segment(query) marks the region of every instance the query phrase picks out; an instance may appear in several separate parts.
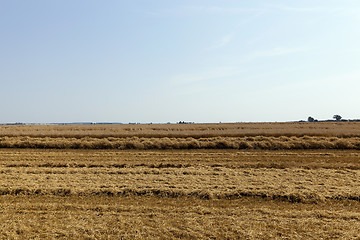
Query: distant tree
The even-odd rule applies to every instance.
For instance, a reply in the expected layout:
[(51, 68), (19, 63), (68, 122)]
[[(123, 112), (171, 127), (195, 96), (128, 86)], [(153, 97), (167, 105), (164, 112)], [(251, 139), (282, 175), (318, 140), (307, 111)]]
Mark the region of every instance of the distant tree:
[(309, 116), (308, 118), (308, 122), (314, 122), (315, 120), (313, 117)]
[(339, 115), (334, 115), (333, 118), (337, 121), (339, 121), (343, 118)]

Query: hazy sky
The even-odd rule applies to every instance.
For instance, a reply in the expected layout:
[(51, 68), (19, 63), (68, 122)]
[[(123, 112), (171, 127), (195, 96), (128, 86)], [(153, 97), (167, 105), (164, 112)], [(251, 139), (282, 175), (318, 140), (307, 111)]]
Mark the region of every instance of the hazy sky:
[(320, 119), (332, 118), (333, 114), (339, 114), (345, 118), (360, 118), (360, 0), (303, 0), (299, 1), (279, 0), (126, 0), (31, 0), (0, 0), (0, 79), (1, 83), (0, 122), (72, 122), (76, 121), (159, 122), (193, 121), (201, 122), (285, 121), (305, 119), (309, 116)]

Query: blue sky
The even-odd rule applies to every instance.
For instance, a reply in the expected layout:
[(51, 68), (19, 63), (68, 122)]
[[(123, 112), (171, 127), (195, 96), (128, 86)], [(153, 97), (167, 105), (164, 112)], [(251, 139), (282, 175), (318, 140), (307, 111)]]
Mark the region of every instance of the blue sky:
[(329, 119), (336, 113), (346, 118), (360, 118), (359, 106), (360, 72), (360, 0), (304, 0), (300, 1), (278, 0), (253, 0), (249, 1), (237, 0), (134, 0), (130, 1), (60, 0), (0, 1), (0, 79), (1, 83), (0, 122), (74, 122), (78, 121), (159, 122), (191, 121), (200, 122), (287, 121), (305, 119), (309, 116), (320, 119)]

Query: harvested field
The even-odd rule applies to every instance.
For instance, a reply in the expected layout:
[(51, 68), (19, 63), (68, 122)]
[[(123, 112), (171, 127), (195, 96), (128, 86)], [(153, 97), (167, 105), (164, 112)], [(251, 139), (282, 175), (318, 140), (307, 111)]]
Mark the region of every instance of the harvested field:
[[(2, 177), (0, 184), (0, 195), (42, 195), (81, 196), (104, 195), (114, 196), (143, 195), (166, 197), (177, 197), (190, 196), (202, 199), (230, 199), (253, 196), (295, 202), (315, 202), (330, 199), (347, 199), (360, 200), (360, 169), (359, 154), (355, 152), (347, 152), (339, 154), (326, 152), (294, 152), (222, 151), (133, 151), (78, 151), (74, 150), (56, 151), (36, 150), (32, 151), (20, 150), (1, 150), (0, 172)], [(343, 155), (346, 160), (338, 161)], [(315, 159), (322, 159), (317, 163)]]
[(111, 238), (139, 239), (144, 238), (160, 239), (227, 238), (270, 239), (277, 238), (308, 239), (331, 238), (354, 239), (360, 234), (360, 152), (353, 150), (300, 150), (294, 151), (230, 150), (82, 150), (0, 149), (0, 189), (1, 223), (0, 238), (58, 238), (69, 239), (88, 238), (92, 239)]
[(172, 138), (184, 138), (188, 137), (197, 138), (222, 137), (238, 137), (261, 136), (273, 136), (277, 137), (282, 136), (314, 136), (337, 137), (360, 137), (360, 122), (289, 122), (285, 123), (239, 123), (195, 124), (130, 124), (88, 125), (6, 125), (0, 126), (0, 137), (8, 137), (29, 136), (27, 137), (78, 138), (88, 137), (93, 138), (102, 138), (113, 137), (117, 138), (132, 137), (161, 138), (165, 137)]
[(120, 125), (91, 125), (55, 126), (51, 125), (13, 126), (0, 126), (0, 148), (29, 148), (52, 149), (136, 149), (140, 150), (167, 149), (245, 149), (278, 150), (326, 149), (360, 150), (360, 123), (354, 122), (329, 122), (327, 123), (257, 123), (211, 124), (156, 124)]
[(217, 239), (358, 239), (360, 232), (360, 123), (324, 123), (197, 124), (159, 125), (100, 125), (78, 126), (0, 126), (0, 239)]
[(290, 150), (313, 149), (334, 149), (349, 150), (353, 149), (360, 150), (360, 137), (348, 137), (344, 138), (338, 137), (326, 137), (308, 136), (298, 137), (294, 136), (290, 137), (277, 137), (257, 136), (255, 137), (218, 137), (200, 138), (196, 139), (191, 137), (185, 138), (143, 138), (134, 137), (124, 138), (116, 138), (112, 137), (106, 138), (91, 138), (87, 137), (81, 138), (55, 138), (45, 137), (41, 138), (37, 137), (4, 137), (0, 138), (0, 148), (27, 148), (50, 149), (118, 149), (123, 150), (130, 149), (147, 150), (158, 149), (162, 150), (171, 149), (249, 149), (272, 150)]
[(188, 198), (128, 197), (119, 198), (94, 196), (90, 197), (28, 196), (1, 196), (0, 201), (0, 239), (7, 239), (358, 239), (360, 224), (359, 202), (349, 201), (334, 201), (316, 204), (293, 203), (247, 198), (232, 200), (203, 200)]

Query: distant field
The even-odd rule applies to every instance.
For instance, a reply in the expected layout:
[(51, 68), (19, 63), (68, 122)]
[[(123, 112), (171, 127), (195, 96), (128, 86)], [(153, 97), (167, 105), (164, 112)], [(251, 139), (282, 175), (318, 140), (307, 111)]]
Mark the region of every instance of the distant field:
[(0, 126), (0, 239), (232, 239), (360, 239), (360, 123), (328, 123), (282, 123), (157, 125), (13, 126)]
[(0, 148), (29, 148), (74, 149), (137, 149), (141, 150), (148, 149), (262, 149), (266, 150), (315, 149), (360, 149), (360, 123), (330, 122), (332, 123), (256, 123), (212, 124), (193, 124), (133, 125), (88, 125), (56, 126), (45, 125), (19, 126), (0, 126)]
[(206, 124), (143, 124), (95, 125), (6, 125), (0, 126), (0, 137), (8, 136), (9, 137), (21, 136), (38, 137), (55, 137), (76, 138), (91, 137), (95, 138), (118, 137), (152, 137), (156, 138), (169, 137), (190, 137), (194, 138), (213, 137), (276, 136), (315, 136), (338, 137), (360, 137), (360, 122), (318, 122), (314, 123), (302, 122), (290, 122), (288, 123), (228, 123)]

